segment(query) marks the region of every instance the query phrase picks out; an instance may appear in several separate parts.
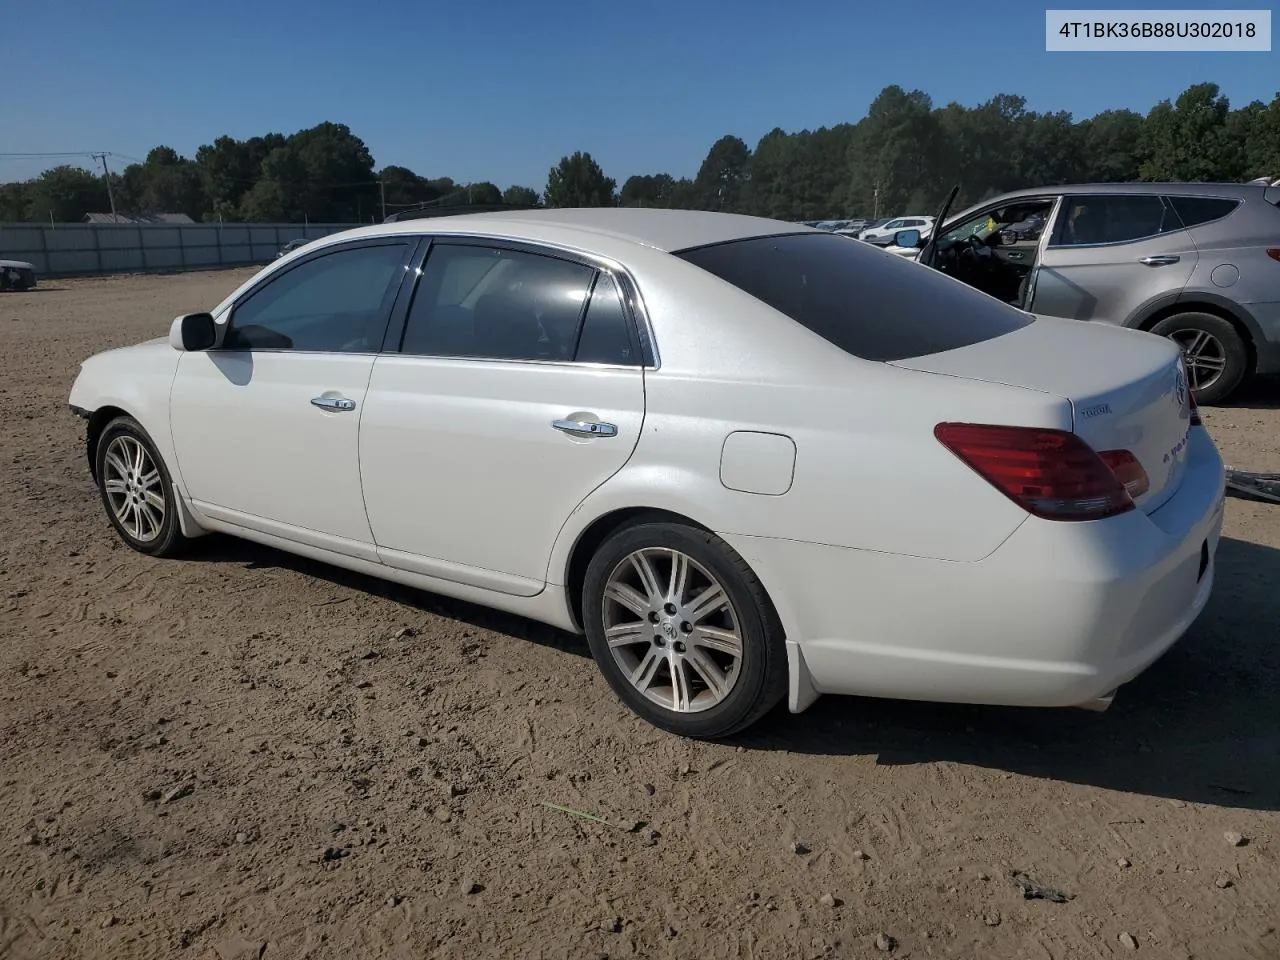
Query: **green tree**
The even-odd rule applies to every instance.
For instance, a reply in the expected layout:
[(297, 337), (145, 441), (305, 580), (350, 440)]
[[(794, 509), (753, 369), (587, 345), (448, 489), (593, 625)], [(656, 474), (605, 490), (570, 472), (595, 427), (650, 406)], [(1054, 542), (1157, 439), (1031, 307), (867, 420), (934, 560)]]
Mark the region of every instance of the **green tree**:
[(32, 220), (52, 220), (56, 222), (80, 222), (88, 212), (109, 212), (110, 205), (106, 183), (103, 178), (83, 168), (72, 165), (62, 165), (47, 170), (28, 184), (27, 217)]
[(724, 135), (712, 145), (695, 178), (695, 184), (699, 206), (709, 210), (736, 211), (744, 208), (750, 177), (751, 153), (746, 143), (736, 136)]
[(633, 175), (626, 180), (619, 194), (619, 205), (629, 207), (671, 207), (676, 181), (672, 176), (665, 173), (653, 175)]
[(578, 151), (571, 155), (563, 157), (559, 163), (550, 169), (545, 194), (546, 206), (551, 207), (587, 207), (612, 206), (615, 201), (616, 180), (606, 177), (602, 169), (589, 153)]
[(1145, 158), (1139, 167), (1142, 179), (1161, 181), (1204, 181), (1220, 179), (1237, 180), (1242, 164), (1236, 146), (1230, 143), (1227, 133), (1227, 121), (1230, 110), (1229, 102), (1215, 83), (1200, 83), (1188, 87), (1172, 104), (1167, 100), (1161, 101), (1149, 112), (1143, 125), (1141, 143)]
[(531, 188), (517, 185), (512, 185), (503, 192), (502, 199), (503, 203), (514, 206), (523, 206), (534, 207), (540, 205), (541, 199), (538, 193)]

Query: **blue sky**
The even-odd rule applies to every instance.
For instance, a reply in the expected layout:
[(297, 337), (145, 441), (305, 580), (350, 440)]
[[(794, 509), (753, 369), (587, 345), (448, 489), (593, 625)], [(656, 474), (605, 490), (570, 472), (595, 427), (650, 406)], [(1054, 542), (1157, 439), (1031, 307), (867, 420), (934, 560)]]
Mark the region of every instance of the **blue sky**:
[[(640, 0), (552, 5), (516, 0), (459, 3), (329, 0), (166, 0), (0, 0), (0, 19), (20, 29), (6, 32), (0, 72), (0, 152), (112, 151), (116, 167), (163, 142), (186, 156), (224, 132), (241, 139), (271, 131), (287, 133), (326, 120), (345, 123), (367, 143), (378, 165), (403, 164), (423, 175), (544, 187), (548, 168), (574, 149), (589, 150), (619, 185), (632, 173), (693, 174), (713, 141), (728, 132), (752, 145), (775, 125), (789, 131), (857, 120), (885, 84), (924, 89), (938, 106), (954, 100), (970, 106), (1001, 92), (1021, 93), (1034, 110), (1069, 110), (1079, 118), (1113, 107), (1147, 108), (1196, 81), (1215, 80), (1235, 105), (1272, 98), (1280, 87), (1280, 53), (1046, 53), (1043, 6), (999, 0), (962, 4), (917, 0), (878, 2), (815, 0)], [(58, 161), (0, 158), (0, 181), (27, 178)]]

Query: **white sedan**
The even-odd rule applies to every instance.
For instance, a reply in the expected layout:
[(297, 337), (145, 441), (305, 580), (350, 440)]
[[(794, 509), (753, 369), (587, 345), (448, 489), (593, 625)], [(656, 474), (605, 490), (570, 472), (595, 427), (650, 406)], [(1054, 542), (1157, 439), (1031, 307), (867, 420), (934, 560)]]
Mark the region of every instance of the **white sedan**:
[(607, 208), (480, 214), (368, 226), (318, 240), (268, 266), (212, 309), (174, 319), (169, 337), (89, 357), (68, 398), (87, 423), (87, 454), (109, 520), (128, 547), (155, 556), (170, 556), (214, 530), (585, 633), (599, 669), (626, 705), (659, 728), (692, 737), (723, 737), (754, 722), (781, 701), (798, 713), (823, 693), (1097, 710), (1185, 633), (1210, 596), (1223, 512), (1224, 466), (1194, 407), (1177, 347), (1162, 337), (1109, 326), (1030, 316), (938, 273), (832, 234), (784, 222), (719, 213)]

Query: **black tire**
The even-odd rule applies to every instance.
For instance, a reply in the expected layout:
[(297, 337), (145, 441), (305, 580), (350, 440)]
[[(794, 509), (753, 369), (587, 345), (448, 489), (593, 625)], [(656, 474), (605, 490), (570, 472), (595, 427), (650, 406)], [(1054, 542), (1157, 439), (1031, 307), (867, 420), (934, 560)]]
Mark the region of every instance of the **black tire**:
[[(614, 692), (639, 716), (660, 729), (681, 736), (699, 739), (725, 738), (752, 725), (772, 709), (787, 693), (786, 651), (780, 621), (761, 583), (741, 556), (717, 535), (677, 522), (655, 521), (628, 526), (612, 534), (597, 550), (586, 570), (583, 591), (583, 621), (592, 655)], [(699, 712), (680, 712), (653, 702), (637, 689), (626, 676), (605, 639), (604, 606), (605, 588), (611, 574), (633, 552), (647, 548), (679, 550), (719, 581), (729, 600), (743, 645), (736, 681), (721, 701)]]
[[(190, 541), (182, 534), (178, 516), (178, 506), (171, 476), (152, 439), (135, 419), (126, 415), (111, 420), (99, 436), (95, 452), (95, 471), (101, 501), (108, 518), (117, 533), (128, 546), (139, 553), (157, 557), (170, 557), (178, 555), (186, 549)], [(126, 446), (131, 442), (140, 445), (159, 475), (159, 490), (150, 489), (164, 500), (163, 515), (154, 534), (148, 529), (137, 527), (147, 536), (141, 536), (127, 527), (117, 514), (117, 497), (127, 496), (116, 491), (108, 493), (108, 481), (117, 479), (118, 469), (114, 463), (108, 463), (108, 454), (117, 452), (114, 447), (117, 441)], [(128, 495), (141, 501), (141, 491), (131, 491)], [(149, 508), (150, 516), (154, 516), (154, 508)]]
[(1250, 371), (1248, 348), (1234, 325), (1221, 317), (1207, 313), (1188, 311), (1166, 317), (1153, 326), (1150, 332), (1173, 339), (1183, 347), (1197, 334), (1206, 335), (1218, 344), (1217, 352), (1225, 362), (1218, 376), (1197, 387), (1195, 374), (1189, 359), (1188, 366), (1196, 401), (1201, 404), (1213, 404), (1222, 402), (1235, 392), (1245, 381)]

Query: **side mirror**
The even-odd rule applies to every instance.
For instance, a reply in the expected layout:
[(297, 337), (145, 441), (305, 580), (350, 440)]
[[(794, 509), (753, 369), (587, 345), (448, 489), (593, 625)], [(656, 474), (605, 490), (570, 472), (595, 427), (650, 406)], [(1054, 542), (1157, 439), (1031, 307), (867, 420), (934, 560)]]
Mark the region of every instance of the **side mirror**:
[(217, 339), (217, 329), (212, 315), (208, 313), (195, 313), (176, 317), (171, 325), (169, 340), (171, 346), (175, 349), (185, 351), (205, 351), (215, 346)]
[(920, 231), (916, 229), (898, 230), (894, 237), (894, 245), (900, 247), (911, 248), (915, 248), (920, 245), (921, 237)]

